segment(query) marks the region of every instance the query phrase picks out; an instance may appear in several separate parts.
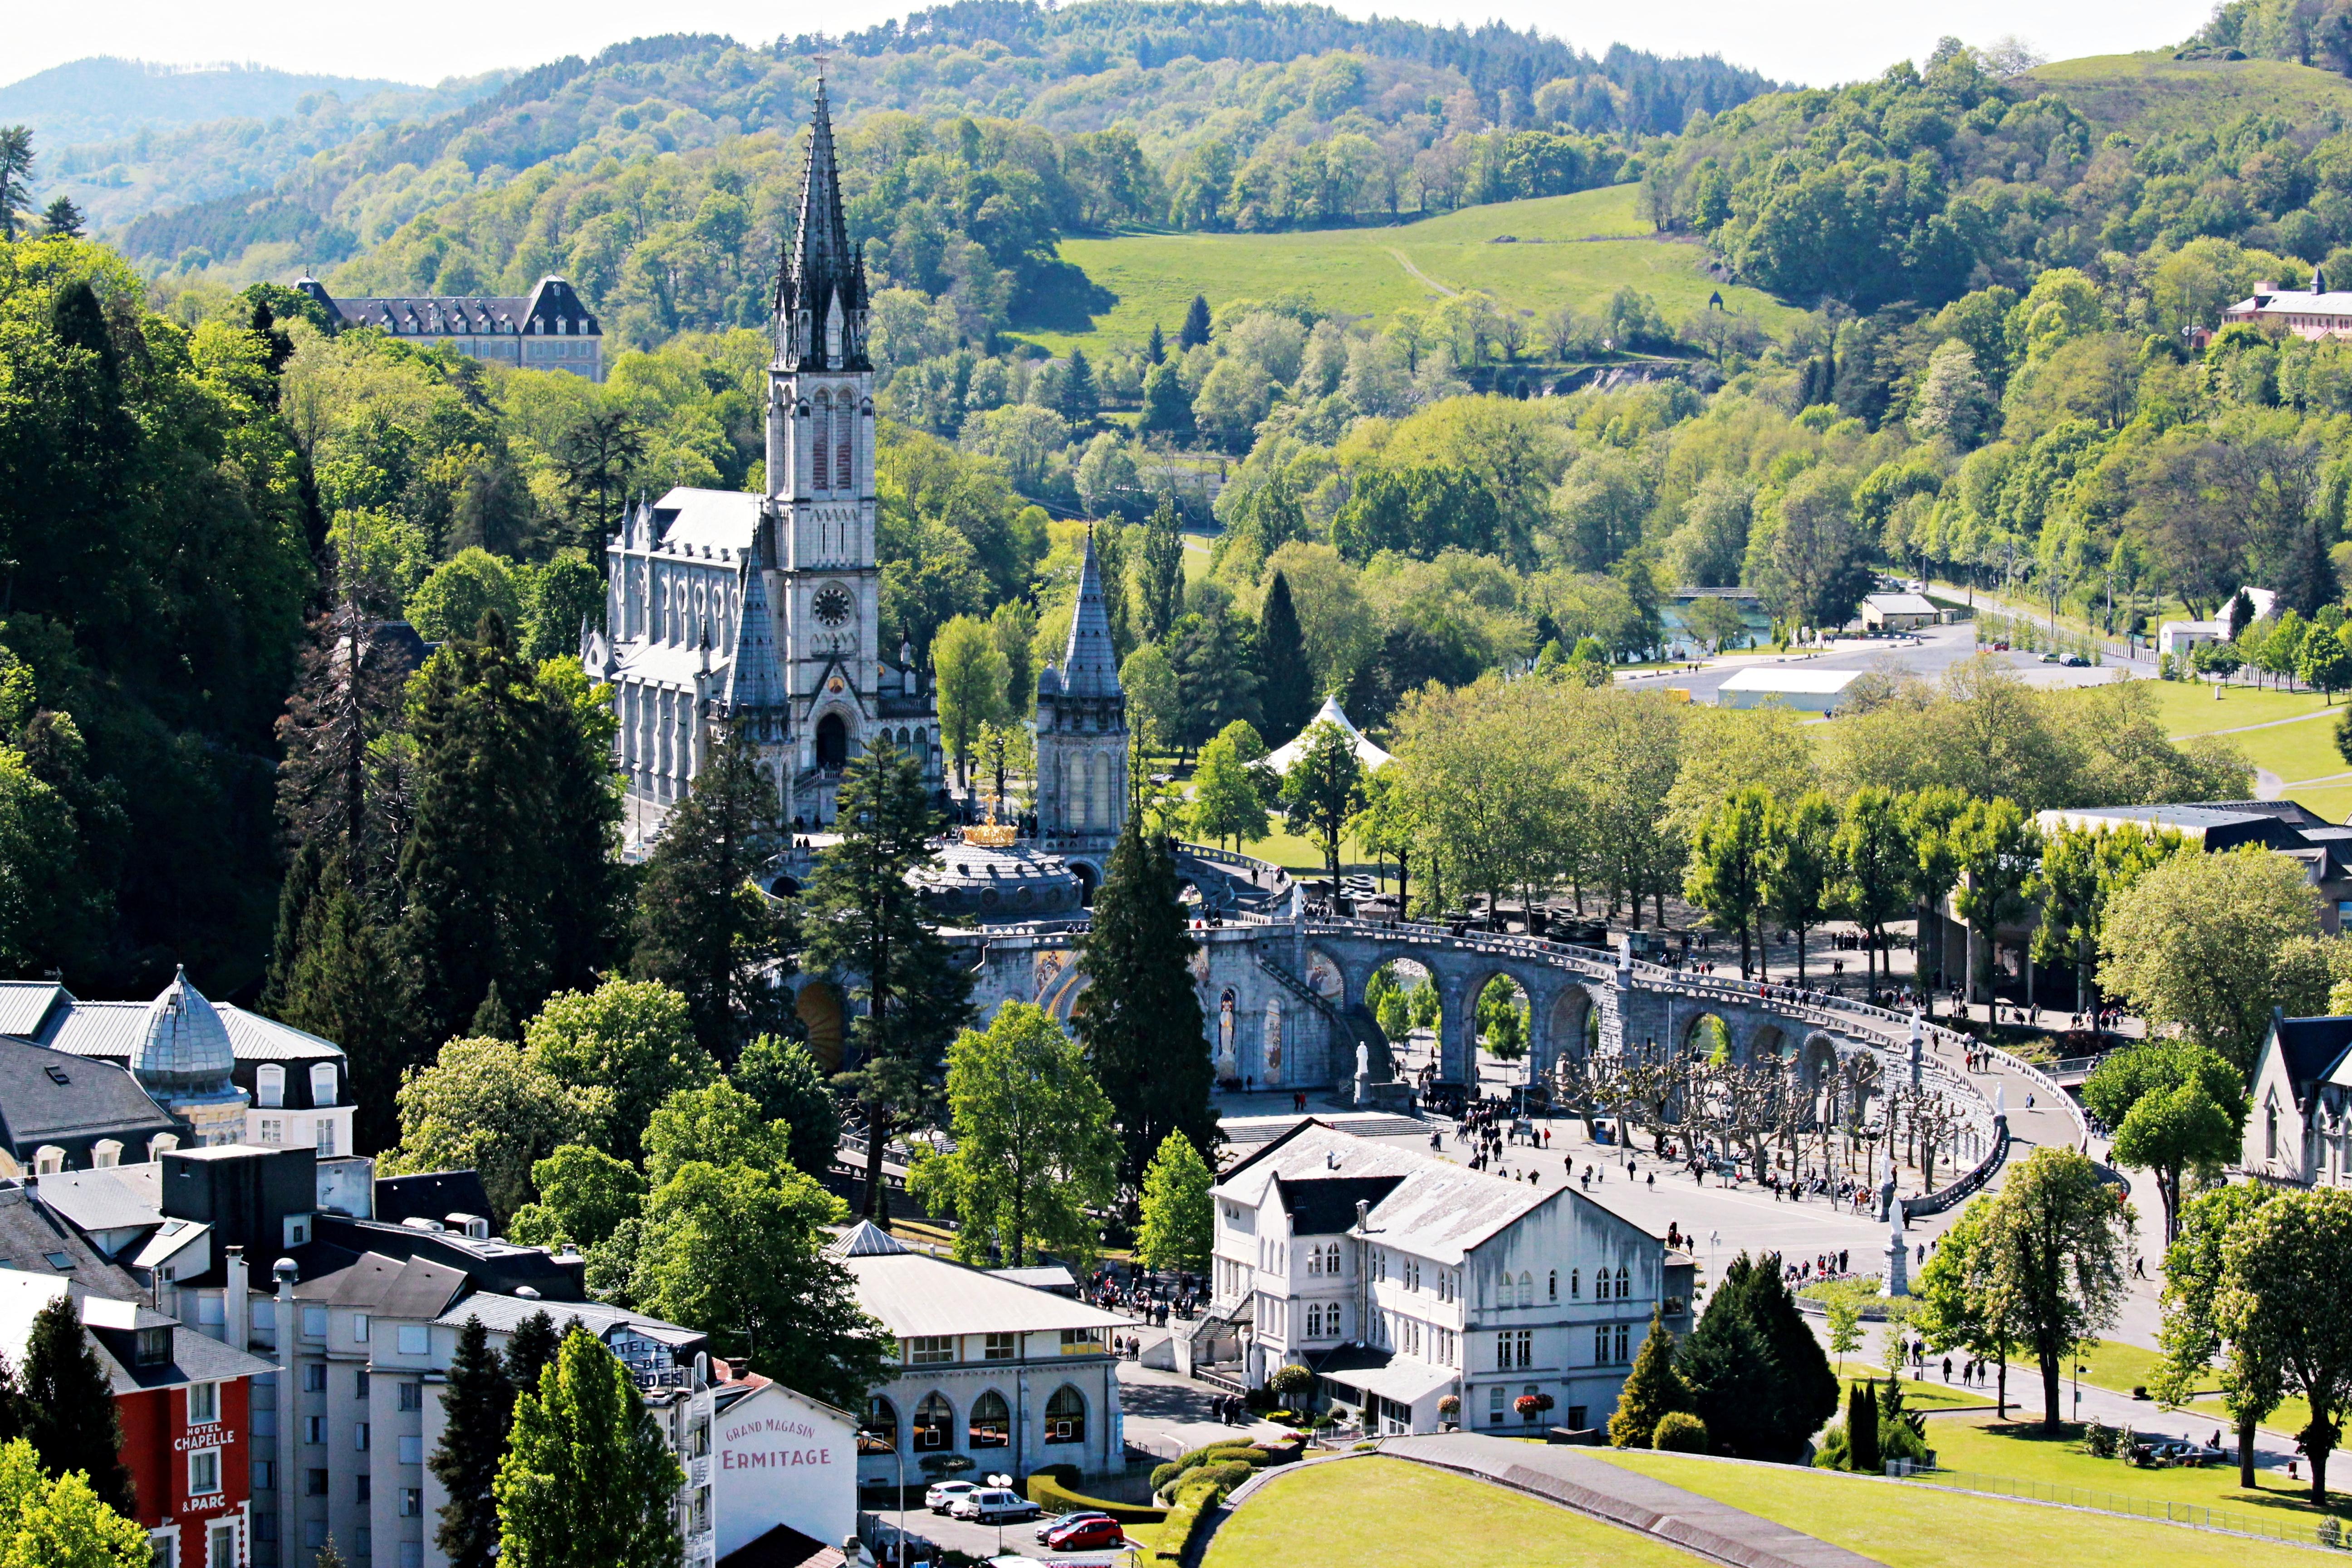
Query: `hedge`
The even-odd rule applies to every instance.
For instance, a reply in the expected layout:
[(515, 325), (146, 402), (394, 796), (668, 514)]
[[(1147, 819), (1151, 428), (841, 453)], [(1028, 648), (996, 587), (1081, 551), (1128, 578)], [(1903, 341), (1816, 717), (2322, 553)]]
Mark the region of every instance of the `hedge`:
[(1297, 1457), (1297, 1452), (1260, 1447), (1244, 1439), (1215, 1444), (1185, 1453), (1177, 1459), (1156, 1467), (1150, 1480), (1155, 1493), (1163, 1491), (1181, 1476), (1202, 1466), (1237, 1460), (1259, 1468), (1285, 1462)]
[(1157, 1559), (1180, 1563), (1185, 1555), (1191, 1537), (1205, 1513), (1220, 1500), (1215, 1487), (1202, 1485), (1186, 1488), (1176, 1500), (1176, 1506), (1167, 1513), (1154, 1554)]
[(1056, 1477), (1042, 1472), (1029, 1476), (1025, 1489), (1026, 1498), (1051, 1515), (1087, 1510), (1108, 1514), (1122, 1525), (1157, 1524), (1167, 1519), (1170, 1510), (1157, 1506), (1125, 1504), (1082, 1495), (1064, 1485)]

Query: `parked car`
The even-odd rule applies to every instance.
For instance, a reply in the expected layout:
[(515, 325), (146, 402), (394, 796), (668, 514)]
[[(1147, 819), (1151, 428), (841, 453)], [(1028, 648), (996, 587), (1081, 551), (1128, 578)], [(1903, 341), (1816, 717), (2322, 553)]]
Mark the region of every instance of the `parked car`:
[(2068, 655), (2063, 661), (2063, 665), (2070, 668), (2088, 668), (2089, 660), (2081, 655)]
[(956, 1501), (978, 1489), (976, 1484), (969, 1481), (951, 1480), (933, 1484), (928, 1488), (925, 1496), (925, 1506), (934, 1514), (946, 1514)]
[(1110, 1516), (1099, 1510), (1081, 1510), (1045, 1518), (1038, 1524), (1034, 1538), (1040, 1543), (1045, 1543), (1059, 1529), (1083, 1521), (1109, 1520)]
[(1051, 1535), (1045, 1544), (1054, 1551), (1071, 1551), (1115, 1548), (1124, 1543), (1123, 1532), (1117, 1521), (1106, 1516), (1077, 1520), (1064, 1526)]
[(991, 1488), (972, 1490), (950, 1504), (949, 1512), (951, 1518), (988, 1524), (1025, 1521), (1037, 1517), (1041, 1510), (1036, 1503), (1010, 1489)]
[(2055, 652), (2046, 652), (2041, 656), (2041, 662), (2056, 664), (2062, 662), (2060, 655)]

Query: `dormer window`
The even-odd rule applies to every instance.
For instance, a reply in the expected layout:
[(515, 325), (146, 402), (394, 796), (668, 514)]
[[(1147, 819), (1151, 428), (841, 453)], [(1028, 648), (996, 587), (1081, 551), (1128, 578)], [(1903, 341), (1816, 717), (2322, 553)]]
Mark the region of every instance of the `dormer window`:
[(167, 1364), (171, 1359), (171, 1330), (167, 1327), (141, 1328), (136, 1331), (135, 1359), (141, 1367), (154, 1367)]
[(266, 1063), (257, 1068), (256, 1077), (256, 1094), (257, 1106), (264, 1109), (278, 1109), (284, 1105), (286, 1071), (282, 1064)]

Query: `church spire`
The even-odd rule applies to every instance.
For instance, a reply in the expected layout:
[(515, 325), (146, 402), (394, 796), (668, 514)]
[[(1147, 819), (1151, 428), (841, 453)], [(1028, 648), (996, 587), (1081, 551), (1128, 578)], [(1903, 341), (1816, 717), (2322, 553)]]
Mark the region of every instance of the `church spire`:
[(1077, 596), (1063, 664), (1062, 683), (1064, 692), (1070, 697), (1115, 697), (1120, 694), (1116, 659), (1100, 573), (1091, 531), (1087, 534)]
[(788, 693), (775, 644), (773, 622), (764, 580), (768, 564), (765, 521), (753, 531), (751, 550), (744, 567), (740, 605), (723, 695), (724, 711), (730, 719), (761, 718), (772, 719), (789, 710)]
[(860, 251), (852, 246), (847, 233), (826, 87), (821, 76), (813, 102), (810, 140), (793, 242), (783, 264), (778, 292), (778, 330), (787, 367), (870, 370), (866, 350), (866, 289)]

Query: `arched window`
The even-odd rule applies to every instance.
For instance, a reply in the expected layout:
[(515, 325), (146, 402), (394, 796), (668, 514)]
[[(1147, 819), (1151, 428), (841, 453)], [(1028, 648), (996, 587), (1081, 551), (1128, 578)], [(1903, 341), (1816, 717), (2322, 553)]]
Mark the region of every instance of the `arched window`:
[(1519, 1276), (1517, 1294), (1517, 1304), (1521, 1306), (1531, 1306), (1535, 1304), (1534, 1283), (1530, 1273), (1524, 1272)]
[(118, 1141), (109, 1139), (97, 1142), (92, 1148), (93, 1168), (102, 1169), (119, 1166), (122, 1144)]
[(331, 1062), (321, 1062), (313, 1065), (310, 1070), (311, 1101), (315, 1108), (333, 1107), (338, 1101), (337, 1068)]
[(827, 394), (820, 392), (814, 400), (811, 441), (812, 461), (811, 483), (813, 490), (822, 491), (830, 489), (830, 426), (831, 399)]
[(1621, 1300), (1630, 1299), (1630, 1270), (1622, 1265), (1617, 1271), (1616, 1279), (1616, 1297)]
[(1570, 1300), (1576, 1300), (1580, 1299), (1580, 1269), (1571, 1269), (1570, 1285)]
[(1067, 1444), (1083, 1443), (1086, 1439), (1086, 1405), (1084, 1398), (1076, 1388), (1066, 1384), (1055, 1391), (1046, 1403), (1045, 1441), (1048, 1444)]
[(257, 1107), (265, 1109), (281, 1108), (285, 1102), (286, 1068), (280, 1064), (266, 1063), (257, 1068), (256, 1078), (256, 1094)]
[(1341, 1273), (1340, 1250), (1338, 1243), (1330, 1243), (1326, 1249), (1326, 1274), (1336, 1277)]
[(940, 1394), (934, 1392), (927, 1394), (918, 1406), (914, 1417), (914, 1447), (918, 1450), (945, 1449), (952, 1447), (954, 1420), (951, 1407)]
[(1548, 1300), (1555, 1301), (1558, 1300), (1558, 1279), (1556, 1268), (1549, 1271), (1548, 1277)]
[(1319, 1277), (1322, 1273), (1322, 1256), (1319, 1248), (1311, 1247), (1307, 1251), (1307, 1274)]
[(855, 489), (856, 467), (853, 451), (855, 427), (854, 414), (848, 395), (845, 393), (841, 395), (835, 423), (835, 488), (846, 490)]
[(878, 1395), (868, 1398), (864, 1424), (858, 1436), (858, 1451), (887, 1454), (897, 1452), (898, 1441), (898, 1417), (894, 1405), (887, 1398)]
[(1344, 1332), (1343, 1307), (1339, 1303), (1331, 1303), (1327, 1308), (1325, 1321), (1325, 1337), (1336, 1339), (1341, 1337)]
[(970, 1421), (969, 1446), (973, 1448), (1008, 1447), (1011, 1441), (1009, 1407), (1003, 1396), (992, 1390), (982, 1394), (973, 1404)]
[(1308, 1340), (1322, 1338), (1323, 1311), (1320, 1303), (1309, 1303), (1306, 1320), (1306, 1333)]
[(2265, 1158), (2275, 1158), (2277, 1153), (2277, 1142), (2278, 1118), (2275, 1101), (2265, 1106)]
[(158, 1159), (162, 1152), (176, 1150), (181, 1146), (178, 1135), (166, 1133), (157, 1135), (151, 1139), (147, 1148), (150, 1160)]
[(66, 1152), (60, 1146), (44, 1145), (36, 1150), (34, 1157), (34, 1170), (37, 1174), (59, 1173), (65, 1170)]

